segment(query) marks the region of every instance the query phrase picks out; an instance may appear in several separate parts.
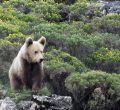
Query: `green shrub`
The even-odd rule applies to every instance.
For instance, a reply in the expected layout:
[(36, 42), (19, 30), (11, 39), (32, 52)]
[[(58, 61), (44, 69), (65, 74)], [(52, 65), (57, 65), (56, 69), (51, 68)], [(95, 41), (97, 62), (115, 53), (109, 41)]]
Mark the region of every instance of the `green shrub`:
[(43, 18), (48, 21), (52, 22), (53, 21), (59, 21), (60, 15), (59, 16), (59, 11), (57, 7), (57, 4), (52, 4), (45, 2), (37, 2), (39, 3), (36, 2), (35, 6), (36, 5), (34, 10), (35, 12), (36, 13), (37, 13), (39, 17)]
[(111, 49), (105, 48), (100, 48), (100, 49), (93, 53), (92, 58), (97, 61), (108, 61), (119, 62), (120, 60), (120, 51), (118, 50)]
[(18, 45), (13, 45), (12, 43), (5, 40), (1, 40), (0, 38), (0, 74), (1, 72), (0, 76), (1, 82), (3, 82), (4, 87), (7, 88), (6, 83), (7, 85), (9, 81), (8, 78), (8, 73), (11, 63), (15, 57), (17, 53), (19, 48)]
[(79, 9), (82, 11), (79, 13), (84, 13), (87, 8), (86, 2), (84, 0), (83, 2), (79, 1), (81, 2), (76, 2), (76, 3), (71, 5), (70, 7), (71, 11)]
[[(18, 27), (22, 25), (25, 25), (25, 22), (21, 19), (19, 19), (19, 17), (20, 15), (24, 15), (20, 13), (13, 10), (14, 9), (8, 8), (1, 8), (0, 6), (0, 14), (1, 12), (0, 17), (1, 21), (11, 24), (16, 25), (18, 25)], [(23, 17), (24, 19), (26, 18), (24, 17)], [(18, 16), (18, 15), (19, 15), (19, 16)]]
[(84, 28), (86, 32), (89, 32), (87, 33), (92, 32), (96, 32), (94, 31), (101, 32), (105, 32), (117, 34), (120, 34), (119, 32), (120, 26), (120, 15), (116, 14), (108, 14), (108, 15), (101, 17), (97, 17), (94, 19), (93, 19), (91, 23), (86, 24)]
[[(63, 42), (67, 44), (68, 43), (72, 45), (72, 44), (76, 45), (74, 43), (78, 44), (76, 43), (80, 41), (79, 40), (82, 35), (83, 33), (83, 37), (85, 33), (81, 30), (81, 28), (83, 24), (82, 22), (74, 22), (74, 23), (70, 25), (71, 24), (63, 23), (59, 24), (51, 23), (42, 23), (34, 27), (33, 31), (35, 32), (35, 39), (36, 39), (41, 35), (45, 36), (49, 39), (47, 40), (53, 40), (51, 39), (56, 40), (58, 40)], [(77, 38), (78, 40), (76, 40)], [(78, 34), (80, 35), (77, 35)]]
[(18, 33), (19, 31), (19, 27), (18, 27), (14, 25), (10, 24), (0, 21), (0, 29), (1, 37), (5, 37), (10, 34), (14, 33)]
[(93, 32), (93, 25), (90, 24), (92, 23), (88, 23), (84, 25), (83, 30), (89, 34)]
[(14, 43), (14, 44), (7, 40), (1, 39), (0, 40), (0, 46), (10, 46), (8, 45), (13, 46), (19, 46), (21, 44), (17, 43)]
[(60, 3), (71, 4), (75, 3), (77, 0), (53, 0), (57, 3)]
[(8, 34), (10, 35), (6, 37), (5, 40), (8, 41), (9, 41), (14, 44), (21, 44), (22, 45), (25, 41), (27, 37), (32, 37), (33, 39), (33, 36), (31, 36), (23, 35), (22, 33), (19, 33), (15, 34)]
[(78, 2), (70, 6), (70, 12), (71, 10), (70, 16), (70, 20), (74, 21), (78, 21), (82, 20), (83, 22), (84, 17), (83, 19), (83, 15), (85, 15), (85, 11), (86, 12), (88, 8), (87, 7), (86, 2)]
[(104, 72), (98, 71), (89, 71), (91, 72), (83, 73), (84, 74), (75, 73), (71, 74), (66, 80), (66, 87), (68, 88), (69, 92), (71, 92), (75, 101), (76, 105), (75, 106), (74, 104), (75, 108), (79, 106), (82, 109), (96, 110), (111, 109), (117, 109), (118, 106), (115, 105), (119, 102), (120, 94), (119, 96), (120, 88), (120, 80), (119, 82), (120, 75), (116, 74), (108, 74)]
[(119, 73), (120, 71), (120, 51), (116, 49), (101, 48), (99, 49), (95, 52), (93, 52), (93, 53), (87, 60), (87, 62), (88, 66), (92, 69), (97, 69), (112, 73), (112, 72)]
[(46, 52), (45, 55), (45, 70), (49, 72), (47, 73), (56, 73), (54, 72), (58, 70), (60, 71), (62, 70), (67, 72), (69, 73), (70, 71), (70, 73), (75, 71), (82, 72), (87, 70), (83, 63), (81, 61), (74, 57), (69, 55), (69, 54), (66, 53), (59, 50), (54, 50), (56, 49), (49, 51), (51, 52)]
[[(119, 35), (115, 34), (107, 33), (98, 33), (98, 32), (90, 34), (86, 34), (82, 29), (84, 27), (84, 23), (82, 22), (74, 22), (70, 24), (64, 23), (59, 24), (59, 25), (55, 23), (42, 23), (36, 26), (34, 26), (33, 31), (34, 33), (35, 31), (35, 39), (37, 39), (41, 36), (43, 35), (44, 36), (47, 38), (48, 44), (50, 46), (55, 46), (57, 48), (62, 48), (62, 49), (79, 58), (83, 61), (87, 59), (87, 57), (97, 50), (97, 49), (101, 47), (116, 48), (120, 49), (120, 45)], [(91, 26), (90, 28), (92, 28)], [(89, 29), (88, 30), (89, 32)]]
[(53, 92), (53, 93), (63, 95), (68, 95), (68, 91), (66, 89), (65, 85), (65, 81), (66, 77), (67, 77), (72, 73), (76, 72), (76, 71), (81, 73), (86, 71), (88, 70), (82, 62), (76, 58), (72, 56), (70, 56), (70, 54), (63, 52), (59, 50), (51, 49), (53, 50), (49, 50), (51, 51), (45, 53), (44, 57), (45, 59), (44, 64), (45, 78), (44, 78), (46, 82), (50, 84), (50, 87)]

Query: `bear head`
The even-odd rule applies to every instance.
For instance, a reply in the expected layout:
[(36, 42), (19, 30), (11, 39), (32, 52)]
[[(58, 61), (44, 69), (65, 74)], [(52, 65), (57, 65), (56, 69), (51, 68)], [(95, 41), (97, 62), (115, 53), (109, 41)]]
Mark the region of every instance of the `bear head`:
[(27, 58), (28, 62), (33, 63), (41, 63), (43, 60), (43, 52), (46, 42), (46, 38), (42, 36), (38, 41), (33, 41), (31, 37), (30, 39), (30, 37), (26, 39), (25, 44), (26, 50), (25, 55), (26, 53), (26, 60)]

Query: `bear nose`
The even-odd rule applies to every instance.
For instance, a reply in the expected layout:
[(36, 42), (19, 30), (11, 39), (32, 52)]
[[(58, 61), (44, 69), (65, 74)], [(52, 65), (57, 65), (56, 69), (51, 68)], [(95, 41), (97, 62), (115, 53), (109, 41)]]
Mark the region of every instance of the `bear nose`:
[(39, 63), (40, 62), (41, 63), (44, 59), (40, 59)]

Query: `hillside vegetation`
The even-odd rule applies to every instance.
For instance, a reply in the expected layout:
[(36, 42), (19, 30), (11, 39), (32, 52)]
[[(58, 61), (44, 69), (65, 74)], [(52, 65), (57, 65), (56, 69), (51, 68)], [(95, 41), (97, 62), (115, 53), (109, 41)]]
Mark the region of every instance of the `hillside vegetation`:
[[(24, 91), (20, 94), (14, 96), (12, 91), (9, 88), (8, 71), (11, 63), (14, 58), (27, 37), (31, 37), (35, 40), (39, 39), (41, 36), (45, 36), (47, 40), (47, 43), (44, 56), (45, 58), (44, 64), (45, 74), (45, 79), (44, 84), (42, 90), (38, 93), (41, 95), (49, 95), (52, 93), (63, 95), (71, 95), (73, 99), (74, 110), (120, 110), (120, 86), (120, 74), (119, 76), (120, 70), (120, 14), (110, 13), (106, 15), (103, 15), (99, 8), (94, 7), (87, 5), (88, 2), (92, 2), (97, 3), (97, 0), (92, 1), (86, 0), (1, 0), (0, 7), (0, 67), (1, 89), (6, 91), (3, 95), (13, 97), (17, 101), (29, 98), (30, 96), (30, 91)], [(95, 13), (93, 14), (86, 13), (90, 10)]]

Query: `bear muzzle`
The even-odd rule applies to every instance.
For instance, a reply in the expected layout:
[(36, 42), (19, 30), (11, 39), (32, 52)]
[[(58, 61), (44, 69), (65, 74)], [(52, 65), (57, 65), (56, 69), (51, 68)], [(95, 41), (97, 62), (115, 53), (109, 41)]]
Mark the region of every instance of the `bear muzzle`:
[(39, 63), (43, 62), (44, 59), (40, 59), (39, 62)]

